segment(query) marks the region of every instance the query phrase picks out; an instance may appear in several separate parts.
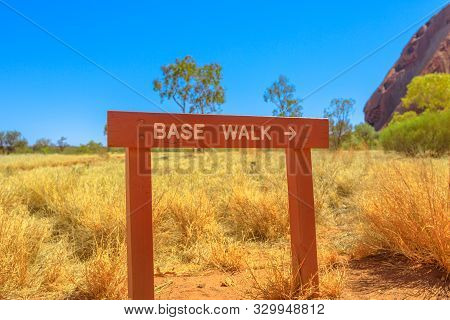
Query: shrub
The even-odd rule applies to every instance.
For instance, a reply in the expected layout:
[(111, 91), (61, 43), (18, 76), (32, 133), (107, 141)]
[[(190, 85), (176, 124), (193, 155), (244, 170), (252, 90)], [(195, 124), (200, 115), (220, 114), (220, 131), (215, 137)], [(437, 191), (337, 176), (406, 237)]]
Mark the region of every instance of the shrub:
[(366, 123), (362, 123), (355, 126), (351, 134), (342, 144), (343, 148), (345, 149), (364, 150), (376, 148), (378, 145), (378, 134), (372, 126)]
[(188, 248), (206, 239), (208, 240), (212, 239), (219, 234), (219, 229), (215, 215), (215, 208), (213, 202), (203, 194), (190, 193), (185, 191), (178, 197), (172, 199), (170, 204), (167, 208), (166, 214), (172, 224), (173, 234), (177, 237), (177, 241), (181, 248)]
[(87, 299), (127, 299), (127, 287), (126, 250), (125, 243), (111, 241), (106, 245), (97, 246), (91, 260), (87, 261), (81, 273), (81, 277), (77, 284), (77, 287), (72, 294), (71, 299), (78, 299), (82, 300)]
[(434, 156), (441, 156), (450, 150), (450, 109), (440, 112), (424, 112), (423, 114), (413, 117), (409, 117), (400, 121), (395, 121), (382, 131), (380, 135), (381, 144), (385, 150), (392, 150), (400, 152), (410, 156), (414, 156), (421, 153), (429, 153)]
[(30, 216), (24, 207), (19, 206), (10, 212), (5, 212), (0, 205), (0, 299), (63, 299), (72, 289), (69, 279), (73, 278), (72, 257), (70, 253), (70, 246), (66, 239), (52, 239), (51, 225), (48, 220)]
[(241, 271), (244, 267), (244, 256), (245, 252), (242, 248), (242, 244), (237, 242), (227, 241), (226, 238), (224, 238), (217, 240), (213, 241), (206, 246), (210, 250), (206, 256), (206, 263), (207, 267), (215, 268), (224, 272), (232, 272), (230, 273)]
[(374, 253), (381, 249), (396, 254), (401, 254), (415, 261), (434, 264), (450, 273), (450, 215), (448, 209), (448, 169), (447, 164), (433, 160), (392, 161), (388, 164), (380, 164), (374, 167), (371, 174), (372, 185), (367, 190), (360, 199), (362, 213), (364, 236), (363, 247)]
[(246, 239), (250, 239), (263, 241), (270, 240), (277, 240), (286, 237), (289, 233), (289, 228), (287, 194), (281, 190), (273, 190), (262, 188), (255, 182), (237, 180), (238, 184), (234, 185), (233, 189), (229, 202), (229, 219), (234, 233), (238, 236), (242, 236)]
[(441, 74), (437, 73), (435, 74), (429, 74), (415, 77), (407, 87), (407, 94), (402, 100), (403, 105), (407, 108), (415, 108), (419, 110), (423, 110), (436, 111), (450, 108), (450, 74)]

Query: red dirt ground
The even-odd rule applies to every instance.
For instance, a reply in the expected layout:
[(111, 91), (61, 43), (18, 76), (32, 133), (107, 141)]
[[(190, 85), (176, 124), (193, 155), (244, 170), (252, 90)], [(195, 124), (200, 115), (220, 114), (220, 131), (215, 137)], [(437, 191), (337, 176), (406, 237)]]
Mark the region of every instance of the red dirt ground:
[[(340, 299), (450, 299), (450, 279), (444, 273), (429, 266), (418, 264), (413, 264), (403, 257), (388, 257), (380, 255), (350, 261), (347, 272), (346, 286)], [(194, 275), (164, 275), (156, 277), (156, 299), (178, 299), (183, 300), (208, 299), (249, 299), (248, 292), (251, 288), (252, 279), (250, 272), (242, 272), (232, 275), (218, 271), (211, 271), (200, 274)]]

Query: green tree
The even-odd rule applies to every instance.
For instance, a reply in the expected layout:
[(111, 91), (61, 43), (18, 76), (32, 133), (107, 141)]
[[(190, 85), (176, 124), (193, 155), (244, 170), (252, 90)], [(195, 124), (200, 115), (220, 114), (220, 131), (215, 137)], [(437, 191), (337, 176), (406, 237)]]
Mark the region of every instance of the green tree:
[(82, 145), (81, 144), (78, 151), (81, 153), (99, 153), (99, 154), (107, 152), (106, 151), (106, 150), (100, 142), (98, 143), (92, 140), (87, 143), (88, 144)]
[(6, 151), (7, 154), (16, 152), (17, 150), (21, 148), (25, 148), (28, 144), (25, 138), (23, 138), (21, 133), (17, 131), (13, 130), (15, 131), (7, 131), (4, 135), (3, 140), (4, 147)]
[(419, 111), (435, 111), (444, 110), (450, 108), (450, 74), (441, 74), (437, 73), (435, 74), (428, 74), (416, 77), (407, 85), (407, 93), (401, 101), (406, 109), (416, 109)]
[(417, 116), (417, 113), (414, 111), (407, 111), (401, 114), (397, 112), (394, 113), (392, 118), (389, 123), (389, 124), (393, 124), (394, 123), (399, 122), (413, 118)]
[(263, 97), (265, 102), (273, 103), (276, 107), (273, 111), (273, 116), (288, 117), (298, 117), (302, 116), (302, 107), (300, 104), (301, 100), (299, 98), (295, 98), (294, 95), (296, 90), (294, 85), (290, 83), (286, 76), (280, 75), (277, 81), (276, 81), (269, 87), (265, 90)]
[(220, 105), (225, 102), (225, 94), (224, 89), (220, 83), (222, 79), (222, 67), (218, 64), (208, 64), (200, 67), (191, 56), (187, 56), (182, 59), (176, 59), (175, 63), (160, 67), (163, 74), (162, 79), (155, 79), (153, 82), (153, 89), (159, 93), (162, 102), (165, 100), (173, 100), (180, 108), (182, 113), (199, 113), (203, 114), (220, 112)]
[(324, 110), (324, 117), (329, 118), (330, 128), (330, 138), (331, 148), (336, 149), (340, 148), (345, 140), (351, 137), (352, 127), (350, 120), (350, 116), (353, 111), (355, 101), (354, 99), (340, 98), (335, 98), (330, 102), (330, 106)]
[(369, 148), (372, 148), (376, 146), (378, 138), (378, 134), (373, 127), (366, 123), (362, 123), (355, 126), (352, 134), (354, 138), (356, 144), (361, 145), (362, 143), (365, 147)]
[(450, 151), (450, 74), (429, 74), (421, 76), (415, 77), (408, 86), (406, 96), (401, 100), (406, 110), (403, 114), (395, 113), (392, 119), (387, 127), (380, 132), (380, 140), (382, 145), (385, 150), (392, 150), (403, 153), (410, 156), (414, 156), (418, 154), (426, 153), (436, 156), (440, 156)]
[(39, 152), (48, 153), (49, 149), (51, 145), (51, 141), (50, 139), (42, 138), (40, 139), (38, 139), (33, 146), (33, 150)]
[(66, 137), (62, 137), (57, 141), (57, 145), (60, 150), (60, 152), (63, 152), (66, 147), (68, 146), (67, 139)]
[(2, 131), (0, 131), (0, 152), (3, 154), (5, 151), (5, 133)]

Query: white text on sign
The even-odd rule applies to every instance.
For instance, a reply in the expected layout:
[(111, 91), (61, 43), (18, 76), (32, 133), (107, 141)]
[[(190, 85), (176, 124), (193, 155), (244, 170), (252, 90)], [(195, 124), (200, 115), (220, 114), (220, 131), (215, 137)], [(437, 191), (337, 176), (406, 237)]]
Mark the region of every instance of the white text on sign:
[[(154, 123), (153, 138), (157, 140), (169, 139), (173, 138), (185, 140), (204, 140), (204, 132), (205, 124), (187, 124), (177, 125), (173, 123), (169, 125), (162, 123)], [(269, 132), (272, 126), (238, 125), (221, 125), (222, 130), (225, 140), (241, 140), (243, 139), (256, 141), (263, 140), (271, 141), (272, 138)], [(296, 135), (295, 130), (291, 127), (289, 127), (289, 131), (283, 133), (288, 136), (290, 142)]]

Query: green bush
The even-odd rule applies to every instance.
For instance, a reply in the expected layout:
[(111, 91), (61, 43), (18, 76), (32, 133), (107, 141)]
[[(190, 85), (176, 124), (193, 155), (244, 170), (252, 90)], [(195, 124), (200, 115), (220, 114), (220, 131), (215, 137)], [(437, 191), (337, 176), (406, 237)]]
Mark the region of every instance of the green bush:
[(372, 126), (366, 123), (362, 123), (355, 126), (350, 136), (342, 143), (342, 147), (345, 149), (362, 150), (373, 149), (378, 146), (378, 134)]
[(427, 111), (419, 115), (413, 117), (409, 117), (401, 121), (394, 121), (380, 133), (380, 140), (382, 145), (385, 150), (392, 150), (400, 152), (410, 156), (414, 156), (423, 153), (428, 153), (434, 156), (440, 156), (450, 151), (450, 109), (439, 112), (435, 112)]
[(415, 77), (407, 86), (407, 92), (406, 97), (402, 98), (402, 102), (406, 109), (410, 109), (413, 107), (421, 111), (429, 110), (430, 111), (438, 111), (448, 109), (450, 108), (450, 74), (433, 73)]

